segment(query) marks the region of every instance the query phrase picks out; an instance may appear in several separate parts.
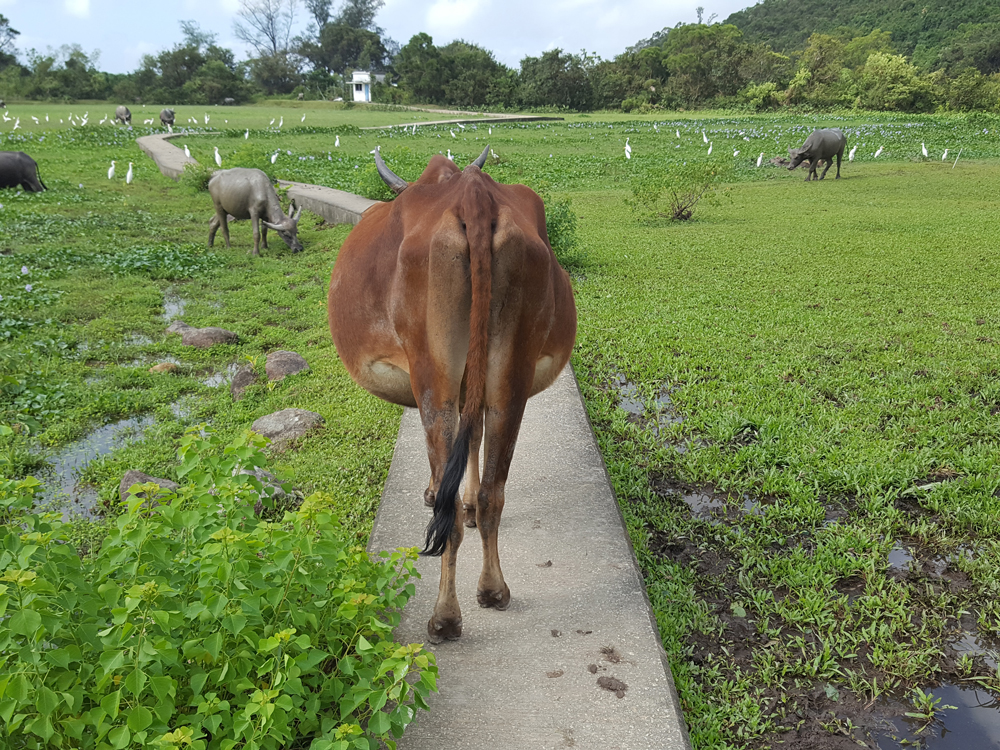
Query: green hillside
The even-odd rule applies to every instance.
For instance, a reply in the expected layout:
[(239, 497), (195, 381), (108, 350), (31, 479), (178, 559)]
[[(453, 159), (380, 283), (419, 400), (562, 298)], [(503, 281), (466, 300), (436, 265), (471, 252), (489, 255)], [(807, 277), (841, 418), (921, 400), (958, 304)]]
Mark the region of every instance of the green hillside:
[[(975, 46), (980, 53), (975, 57), (986, 59), (997, 56), (992, 48), (1000, 30), (1000, 0), (969, 0), (957, 3), (946, 0), (885, 0), (873, 3), (868, 0), (842, 0), (832, 3), (827, 0), (763, 0), (763, 2), (730, 15), (724, 22), (737, 25), (748, 40), (769, 42), (776, 51), (789, 52), (802, 49), (812, 32), (831, 33), (842, 28), (866, 34), (876, 28), (890, 32), (897, 52), (913, 56), (914, 63), (930, 69), (946, 65), (958, 50), (951, 48)], [(989, 62), (978, 62), (975, 67), (994, 67)]]

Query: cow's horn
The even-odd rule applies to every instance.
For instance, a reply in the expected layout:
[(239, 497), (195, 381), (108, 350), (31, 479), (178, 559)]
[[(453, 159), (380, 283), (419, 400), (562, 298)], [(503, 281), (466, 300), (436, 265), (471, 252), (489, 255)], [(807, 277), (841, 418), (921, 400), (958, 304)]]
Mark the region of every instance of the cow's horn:
[(490, 148), (488, 144), (484, 150), (476, 160), (471, 164), (481, 169), (484, 167)]
[(387, 185), (394, 193), (399, 194), (408, 187), (408, 183), (390, 170), (383, 160), (378, 149), (375, 150), (375, 159), (377, 170), (380, 176)]
[(299, 206), (294, 216), (293, 220), (297, 223), (299, 220), (302, 210), (302, 208), (303, 207)]

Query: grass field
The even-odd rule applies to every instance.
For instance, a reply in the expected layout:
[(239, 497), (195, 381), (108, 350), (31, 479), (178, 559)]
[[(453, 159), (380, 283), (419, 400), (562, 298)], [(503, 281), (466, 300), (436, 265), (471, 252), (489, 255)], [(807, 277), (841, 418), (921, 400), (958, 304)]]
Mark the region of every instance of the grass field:
[[(988, 117), (574, 116), (562, 123), (419, 127), (417, 133), (356, 131), (356, 127), (418, 120), (411, 112), (323, 111), (307, 104), (281, 132), (267, 128), (268, 107), (226, 108), (228, 131), (187, 139), (192, 154), (206, 165), (218, 145), (225, 166), (260, 161), (277, 176), (378, 195), (369, 153), (377, 145), (400, 176), (413, 180), (430, 155), (448, 150), (464, 165), (489, 142), (501, 158), (487, 169), (500, 181), (522, 181), (572, 202), (579, 219), (579, 247), (572, 264), (580, 326), (574, 364), (639, 559), (696, 748), (894, 746), (892, 736), (941, 748), (940, 724), (955, 732), (967, 709), (923, 709), (914, 688), (945, 696), (970, 687), (1000, 692), (994, 652), (1000, 633), (1000, 393), (999, 232), (1000, 122)], [(347, 378), (329, 341), (324, 312), (325, 282), (346, 228), (322, 228), (303, 217), (304, 254), (294, 255), (279, 243), (249, 259), (249, 227), (236, 225), (233, 249), (204, 250), (210, 200), (163, 178), (131, 141), (143, 128), (10, 131), (4, 122), (0, 148), (32, 153), (51, 191), (41, 195), (0, 194), (0, 337), (0, 422), (22, 421), (31, 432), (0, 441), (8, 473), (37, 470), (39, 449), (64, 445), (99, 425), (143, 413), (157, 416), (144, 438), (91, 464), (84, 474), (108, 501), (127, 467), (170, 477), (177, 438), (187, 421), (208, 420), (224, 434), (243, 429), (258, 416), (289, 405), (313, 409), (327, 418), (326, 428), (275, 460), (307, 487), (330, 491), (359, 535), (366, 535), (389, 462), (399, 412), (360, 391)], [(709, 157), (726, 170), (725, 190), (686, 224), (645, 218), (626, 206), (633, 185), (647, 175)], [(822, 125), (844, 126), (857, 157), (842, 166), (843, 179), (804, 184), (804, 172), (755, 166), (758, 154), (777, 157)], [(206, 375), (277, 349), (296, 349), (312, 370), (233, 404), (226, 389), (203, 385)], [(219, 325), (240, 333), (241, 344), (197, 353), (164, 336), (164, 301), (186, 299), (183, 319), (193, 325)], [(105, 178), (110, 159), (136, 164), (135, 184)], [(151, 375), (146, 368), (169, 355), (182, 364), (176, 375)], [(179, 419), (168, 406), (186, 397), (190, 415)], [(147, 258), (161, 258), (159, 269), (132, 273)], [(902, 725), (902, 712), (927, 716)]]

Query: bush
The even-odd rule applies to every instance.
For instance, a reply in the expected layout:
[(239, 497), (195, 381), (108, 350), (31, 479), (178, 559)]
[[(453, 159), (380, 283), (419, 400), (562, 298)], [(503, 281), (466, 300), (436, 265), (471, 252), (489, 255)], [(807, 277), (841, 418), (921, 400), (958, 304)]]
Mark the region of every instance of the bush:
[(179, 180), (180, 184), (191, 192), (198, 193), (208, 191), (208, 183), (214, 173), (215, 169), (202, 164), (186, 163)]
[[(278, 524), (258, 519), (251, 509), (259, 496), (269, 492), (244, 471), (262, 465), (264, 439), (249, 432), (220, 451), (220, 440), (194, 430), (182, 439), (180, 475), (188, 482), (154, 511), (134, 496), (98, 550), (81, 559), (58, 515), (41, 515), (32, 509), (35, 480), (0, 480), (0, 731), (10, 748), (189, 748), (199, 750), (238, 748), (334, 750), (392, 748), (436, 684), (435, 658), (416, 644), (401, 647), (390, 634), (412, 590), (414, 549), (373, 558), (346, 537), (321, 496), (313, 495)], [(151, 492), (156, 485), (140, 485), (133, 490)]]
[(154, 279), (176, 280), (202, 274), (221, 265), (219, 258), (199, 245), (191, 243), (163, 243), (154, 245), (137, 246), (106, 256), (98, 256), (97, 263), (114, 276), (141, 275)]
[(693, 162), (672, 165), (665, 171), (648, 172), (630, 179), (631, 198), (627, 198), (626, 202), (636, 213), (648, 218), (668, 218), (672, 220), (687, 220), (691, 218), (697, 205), (704, 199), (712, 199), (717, 193), (719, 184), (724, 180), (730, 168), (719, 163), (705, 162)]

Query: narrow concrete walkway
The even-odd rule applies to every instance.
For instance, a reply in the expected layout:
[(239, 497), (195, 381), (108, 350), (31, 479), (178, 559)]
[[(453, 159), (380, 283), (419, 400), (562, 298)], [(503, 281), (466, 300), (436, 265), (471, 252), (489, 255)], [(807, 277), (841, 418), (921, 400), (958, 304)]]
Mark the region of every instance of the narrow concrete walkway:
[(379, 126), (368, 126), (359, 129), (364, 131), (377, 130), (386, 130), (396, 128), (410, 128), (414, 126), (443, 125), (465, 123), (482, 124), (494, 124), (512, 122), (564, 121), (563, 117), (543, 116), (525, 116), (513, 115), (509, 116), (489, 114), (485, 116), (457, 119), (450, 119), (425, 121)]
[(193, 157), (187, 157), (182, 150), (169, 142), (170, 138), (181, 137), (180, 133), (163, 133), (140, 137), (136, 139), (137, 144), (157, 165), (163, 175), (177, 182), (187, 164), (199, 164)]
[[(468, 529), (458, 559), (458, 593), (463, 612), (464, 634), (460, 640), (429, 647), (438, 657), (440, 692), (430, 697), (431, 712), (421, 712), (399, 743), (401, 750), (536, 750), (544, 748), (684, 750), (690, 746), (667, 662), (625, 529), (572, 372), (567, 368), (554, 385), (528, 403), (510, 474), (500, 534), (501, 563), (513, 598), (507, 612), (479, 609), (475, 596), (481, 561), (481, 544), (477, 531)], [(421, 544), (430, 512), (422, 503), (429, 472), (422, 427), (416, 410), (406, 409), (369, 547), (372, 552)], [(436, 598), (440, 565), (438, 558), (421, 558), (417, 566), (423, 576), (395, 634), (401, 642), (426, 642), (426, 625)], [(622, 696), (599, 686), (599, 678), (613, 678), (627, 685)]]

